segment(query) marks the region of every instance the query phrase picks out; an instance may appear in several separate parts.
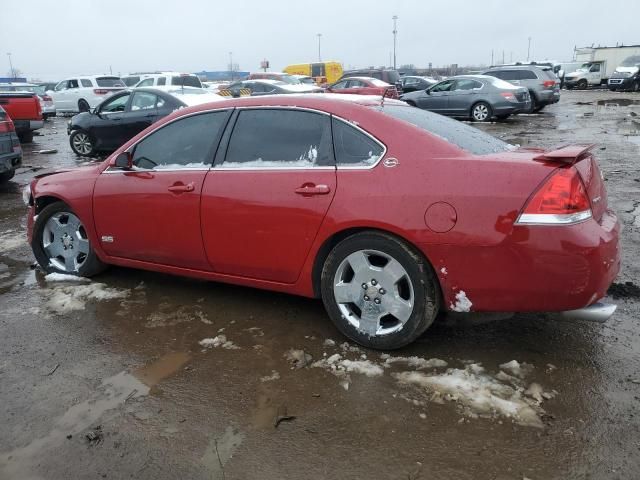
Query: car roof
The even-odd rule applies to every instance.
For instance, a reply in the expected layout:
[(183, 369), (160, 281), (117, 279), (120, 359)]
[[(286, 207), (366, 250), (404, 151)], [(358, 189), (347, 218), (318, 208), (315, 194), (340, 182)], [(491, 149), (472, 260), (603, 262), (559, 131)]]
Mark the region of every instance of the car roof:
[(487, 71), (506, 70), (520, 69), (527, 70), (535, 69), (544, 70), (548, 70), (552, 68), (545, 65), (532, 65), (528, 64), (526, 65), (507, 65), (490, 67)]
[[(350, 80), (355, 80), (353, 79), (360, 80), (370, 81), (375, 80), (380, 80), (373, 77), (363, 76), (352, 76), (347, 78)], [(346, 78), (345, 79), (346, 81)]]
[(268, 84), (273, 85), (281, 85), (286, 84), (286, 83), (279, 80), (271, 79), (251, 79), (249, 80), (244, 80), (241, 82), (252, 82)]

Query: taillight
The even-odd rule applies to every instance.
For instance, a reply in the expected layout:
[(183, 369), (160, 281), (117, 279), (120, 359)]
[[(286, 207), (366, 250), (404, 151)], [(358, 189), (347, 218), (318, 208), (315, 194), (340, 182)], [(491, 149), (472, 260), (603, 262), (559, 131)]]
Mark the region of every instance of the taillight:
[(544, 83), (543, 84), (544, 88), (550, 88), (554, 87), (556, 83), (555, 80), (546, 80), (542, 82)]
[(95, 89), (93, 90), (96, 95), (105, 95), (110, 92), (108, 91), (110, 90), (103, 89)]
[(15, 131), (15, 127), (12, 121), (9, 119), (10, 120), (0, 121), (0, 133), (16, 132)]
[(514, 94), (510, 92), (502, 92), (499, 94), (507, 100), (513, 102), (517, 101), (517, 100)]
[(592, 216), (590, 202), (584, 185), (575, 167), (557, 169), (535, 193), (529, 200), (515, 224), (573, 224), (587, 219)]

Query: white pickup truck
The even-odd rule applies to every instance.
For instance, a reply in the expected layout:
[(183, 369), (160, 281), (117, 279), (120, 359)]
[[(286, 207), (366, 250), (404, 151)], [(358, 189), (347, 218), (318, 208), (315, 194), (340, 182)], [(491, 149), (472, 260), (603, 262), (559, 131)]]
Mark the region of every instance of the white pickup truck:
[(613, 74), (618, 66), (622, 64), (628, 57), (633, 56), (640, 55), (640, 45), (636, 46), (594, 47), (579, 48), (575, 50), (576, 61), (584, 62), (580, 68), (564, 77), (564, 84), (567, 89), (577, 88), (584, 89), (594, 86), (607, 85), (609, 79)]
[(58, 83), (53, 90), (47, 92), (51, 97), (55, 105), (57, 112), (72, 112), (72, 113), (89, 111), (100, 103), (108, 96), (115, 92), (125, 89), (125, 85), (119, 77), (103, 75), (101, 76), (77, 76), (66, 79)]

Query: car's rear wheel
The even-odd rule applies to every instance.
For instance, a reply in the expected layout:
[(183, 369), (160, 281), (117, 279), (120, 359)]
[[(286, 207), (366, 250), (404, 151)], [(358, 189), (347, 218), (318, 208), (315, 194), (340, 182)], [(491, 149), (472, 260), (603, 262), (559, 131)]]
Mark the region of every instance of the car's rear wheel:
[(95, 275), (104, 270), (106, 266), (97, 256), (89, 240), (85, 227), (71, 208), (62, 202), (56, 202), (45, 207), (38, 215), (33, 228), (32, 241), (32, 250), (40, 266), (47, 272), (57, 272), (88, 277)]
[(34, 136), (33, 131), (25, 131), (18, 134), (19, 139), (21, 143), (31, 143), (33, 142), (33, 138)]
[(588, 81), (584, 79), (578, 82), (577, 86), (579, 89), (586, 90), (588, 87)]
[(15, 175), (15, 170), (11, 170), (9, 171), (0, 173), (0, 184), (5, 183), (12, 179)]
[(424, 258), (412, 250), (406, 243), (391, 235), (371, 231), (356, 234), (338, 243), (329, 254), (324, 264), (321, 279), (321, 292), (324, 305), (332, 321), (345, 336), (366, 347), (378, 349), (397, 349), (410, 343), (418, 337), (432, 324), (438, 313), (440, 304), (440, 290), (431, 267)]
[(71, 135), (69, 141), (70, 141), (70, 145), (74, 153), (81, 156), (92, 156), (95, 152), (95, 148), (93, 142), (90, 135), (84, 130), (75, 130)]
[(80, 113), (84, 112), (88, 112), (90, 109), (90, 107), (87, 101), (83, 99), (80, 99), (78, 102), (78, 109)]
[(472, 120), (480, 122), (490, 121), (492, 117), (492, 112), (491, 107), (488, 103), (484, 102), (478, 102), (472, 106), (471, 111), (471, 116)]

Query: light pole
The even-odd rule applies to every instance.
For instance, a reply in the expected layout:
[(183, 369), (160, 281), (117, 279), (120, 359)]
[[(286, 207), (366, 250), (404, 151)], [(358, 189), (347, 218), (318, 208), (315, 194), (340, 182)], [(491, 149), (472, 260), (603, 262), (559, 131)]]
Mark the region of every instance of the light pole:
[(320, 33), (317, 34), (318, 40), (318, 61), (321, 62), (321, 40), (322, 34)]
[(392, 17), (394, 26), (393, 29), (393, 65), (394, 71), (396, 68), (396, 55), (397, 33), (397, 21), (398, 17), (399, 16), (395, 15)]
[(10, 68), (10, 74), (11, 78), (16, 78), (15, 73), (14, 75), (14, 70), (12, 65), (11, 54), (10, 52), (7, 52), (8, 60), (9, 58)]
[(233, 82), (234, 78), (234, 73), (233, 62), (232, 53), (230, 50), (229, 55), (229, 70), (231, 74), (231, 79)]
[(528, 45), (527, 62), (531, 61), (530, 60), (530, 50), (532, 37), (528, 37)]

